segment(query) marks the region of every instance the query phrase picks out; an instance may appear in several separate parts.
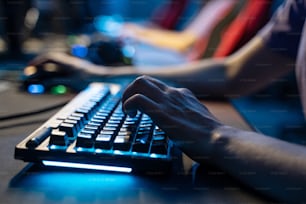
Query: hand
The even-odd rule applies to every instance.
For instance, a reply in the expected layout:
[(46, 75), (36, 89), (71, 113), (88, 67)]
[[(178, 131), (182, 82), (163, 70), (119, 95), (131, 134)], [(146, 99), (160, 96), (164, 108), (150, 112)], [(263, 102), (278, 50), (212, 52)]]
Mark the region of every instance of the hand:
[[(38, 69), (44, 65), (48, 63), (51, 63), (57, 65), (57, 67), (61, 69), (60, 71), (70, 72), (71, 77), (78, 78), (83, 79), (81, 78), (86, 78), (86, 75), (91, 71), (98, 68), (92, 63), (86, 60), (81, 59), (64, 53), (57, 52), (55, 53), (49, 53), (41, 55), (38, 56), (31, 61), (29, 63), (30, 66), (36, 66)], [(98, 69), (104, 69), (99, 67)]]
[(212, 131), (223, 125), (208, 111), (208, 109), (203, 105), (202, 105), (190, 91), (184, 88), (176, 88), (170, 87), (158, 80), (145, 76), (138, 78), (128, 86), (124, 93), (122, 98), (123, 110), (132, 117), (136, 115), (137, 110), (148, 114), (157, 125), (166, 132), (166, 133), (170, 138), (177, 145), (188, 155), (192, 158), (198, 160), (206, 159), (212, 155)]

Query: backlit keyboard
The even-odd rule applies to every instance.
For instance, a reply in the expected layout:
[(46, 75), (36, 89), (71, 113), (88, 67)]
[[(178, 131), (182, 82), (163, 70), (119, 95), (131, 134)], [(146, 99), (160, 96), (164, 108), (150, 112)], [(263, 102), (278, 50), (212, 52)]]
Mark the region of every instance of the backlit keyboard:
[(127, 172), (140, 172), (161, 171), (168, 170), (171, 165), (171, 155), (172, 143), (168, 140), (163, 131), (157, 126), (153, 122), (149, 116), (140, 112), (133, 118), (126, 115), (122, 110), (121, 98), (123, 87), (117, 84), (92, 83), (65, 106), (53, 116), (15, 147), (15, 158), (29, 162), (40, 162), (45, 165), (66, 167)]

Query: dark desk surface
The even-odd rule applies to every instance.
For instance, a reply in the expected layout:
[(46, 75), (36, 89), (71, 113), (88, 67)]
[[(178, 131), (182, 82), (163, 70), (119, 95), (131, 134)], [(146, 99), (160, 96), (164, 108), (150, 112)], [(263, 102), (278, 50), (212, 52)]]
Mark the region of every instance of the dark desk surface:
[[(57, 110), (46, 113), (20, 119), (0, 122), (0, 174), (1, 178), (0, 187), (0, 203), (29, 203), (33, 204), (38, 203), (70, 203), (162, 203), (264, 203), (269, 200), (248, 189), (221, 171), (203, 166), (192, 165), (192, 161), (183, 155), (182, 160), (185, 167), (166, 176), (152, 175), (140, 176), (125, 174), (117, 174), (97, 172), (41, 169), (18, 160), (14, 160), (14, 147), (18, 143), (28, 134), (36, 128)], [(46, 95), (36, 96), (29, 95), (22, 92), (18, 92), (15, 86), (5, 83), (0, 83), (0, 116), (37, 109), (41, 107), (45, 107), (71, 99), (74, 95), (58, 96), (50, 96)], [(230, 125), (245, 129), (250, 129), (233, 107), (228, 102), (204, 102), (217, 117), (224, 122)]]

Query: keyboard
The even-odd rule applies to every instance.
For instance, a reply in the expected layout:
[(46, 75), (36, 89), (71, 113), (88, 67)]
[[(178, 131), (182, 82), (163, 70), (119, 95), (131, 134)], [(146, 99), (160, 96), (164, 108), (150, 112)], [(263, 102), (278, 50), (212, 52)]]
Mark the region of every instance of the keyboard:
[(27, 162), (41, 163), (47, 166), (52, 166), (124, 172), (144, 172), (167, 171), (170, 169), (172, 161), (171, 152), (173, 145), (171, 141), (166, 137), (165, 132), (155, 125), (149, 116), (143, 113), (138, 112), (135, 117), (128, 117), (122, 110), (121, 96), (124, 89), (124, 85), (103, 83), (92, 83), (84, 90), (78, 94), (67, 104), (15, 147), (15, 158)]

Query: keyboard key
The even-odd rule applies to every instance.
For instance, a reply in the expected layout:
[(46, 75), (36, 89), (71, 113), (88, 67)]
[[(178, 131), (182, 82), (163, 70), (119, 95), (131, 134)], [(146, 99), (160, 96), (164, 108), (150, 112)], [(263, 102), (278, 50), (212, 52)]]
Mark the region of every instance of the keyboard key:
[(90, 130), (94, 132), (94, 136), (95, 135), (99, 132), (100, 128), (99, 126), (86, 125), (84, 128), (86, 130)]
[(71, 117), (76, 117), (82, 119), (80, 120), (84, 120), (84, 116), (85, 118), (84, 114), (75, 112), (71, 114)]
[(119, 135), (115, 137), (113, 144), (113, 149), (115, 150), (119, 150), (128, 151), (130, 149), (131, 145), (131, 137), (128, 135)]
[(80, 127), (78, 121), (69, 119), (65, 119), (67, 120), (64, 120), (64, 123), (72, 124), (74, 127), (76, 131), (78, 131)]
[(68, 116), (67, 120), (68, 119), (69, 120), (73, 120), (79, 122), (77, 123), (82, 123), (82, 118), (81, 117), (73, 116)]
[(94, 145), (94, 141), (92, 137), (92, 134), (88, 134), (84, 132), (82, 132), (78, 134), (77, 138), (76, 147), (87, 148), (92, 148)]
[(104, 120), (102, 121), (107, 120), (107, 116), (96, 115), (95, 114), (93, 118), (95, 119), (102, 120)]
[(50, 138), (49, 145), (66, 146), (67, 146), (68, 142), (68, 137), (66, 133), (66, 132), (58, 130), (60, 129), (55, 129), (53, 130), (52, 130)]
[(153, 140), (152, 143), (150, 153), (163, 154), (167, 154), (168, 149), (168, 145), (166, 141)]
[(115, 131), (103, 130), (100, 132), (100, 134), (105, 135), (114, 135)]
[(95, 126), (99, 128), (101, 127), (101, 124), (100, 123), (92, 122), (88, 122), (88, 125)]
[(93, 119), (90, 120), (90, 122), (94, 122), (100, 124), (100, 125), (104, 124), (105, 121), (103, 120), (93, 118)]
[(141, 122), (139, 126), (139, 128), (137, 133), (135, 137), (135, 142), (132, 149), (133, 152), (138, 152), (147, 153), (149, 150), (152, 137), (153, 128), (152, 124), (150, 125), (147, 124), (147, 122)]
[(111, 115), (110, 120), (121, 121), (123, 120), (123, 117), (119, 116), (112, 116)]
[(111, 124), (121, 124), (121, 121), (119, 120), (109, 120), (108, 123)]
[(111, 127), (118, 128), (119, 126), (119, 124), (117, 123), (108, 123), (104, 126), (107, 127)]
[(134, 144), (133, 145), (132, 151), (135, 152), (147, 153), (149, 150), (150, 145), (149, 136), (150, 138), (149, 132), (144, 132), (146, 133), (142, 132), (144, 133), (137, 133)]
[(82, 132), (81, 133), (89, 135), (91, 135), (92, 138), (95, 134), (95, 131), (94, 130), (84, 129), (80, 131)]
[(139, 142), (135, 142), (132, 147), (132, 151), (135, 152), (144, 153), (148, 153), (149, 151), (150, 143), (144, 143), (137, 141)]
[(48, 124), (48, 128), (49, 127), (53, 129), (57, 129), (59, 126), (63, 121), (61, 120), (55, 120), (57, 121), (53, 121)]
[(71, 138), (74, 138), (75, 136), (76, 129), (74, 125), (69, 123), (61, 123), (59, 127), (60, 132), (61, 131), (66, 132), (67, 136)]
[(94, 115), (102, 117), (107, 118), (111, 115), (109, 115), (109, 110), (108, 112), (98, 112)]
[(122, 127), (118, 133), (118, 136), (122, 136), (129, 135), (127, 136), (131, 137), (133, 136), (133, 132), (128, 130), (129, 129), (123, 128)]
[(78, 108), (75, 112), (79, 114), (83, 114), (84, 118), (87, 120), (89, 120), (91, 118), (90, 109), (80, 108)]
[(105, 131), (111, 131), (115, 132), (118, 128), (118, 126), (116, 127), (108, 126), (106, 126), (102, 129)]
[(112, 135), (102, 134), (98, 134), (100, 135), (97, 135), (95, 142), (95, 148), (99, 149), (103, 149), (110, 150), (112, 147)]

